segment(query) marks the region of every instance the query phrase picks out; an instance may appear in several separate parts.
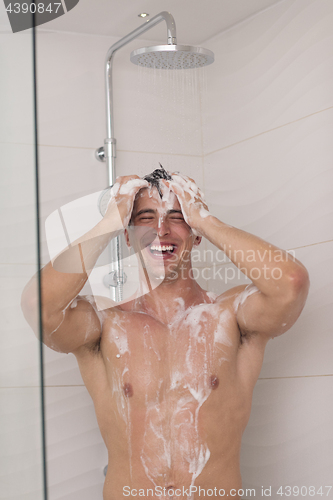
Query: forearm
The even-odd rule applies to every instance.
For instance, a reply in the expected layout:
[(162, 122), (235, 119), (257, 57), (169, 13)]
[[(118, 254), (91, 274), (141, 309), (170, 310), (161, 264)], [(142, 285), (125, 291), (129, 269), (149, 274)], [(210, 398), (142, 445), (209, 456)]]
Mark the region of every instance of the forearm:
[[(49, 321), (56, 322), (61, 320), (63, 316), (63, 312), (80, 292), (85, 284), (98, 258), (109, 242), (113, 238), (122, 232), (123, 228), (119, 217), (107, 216), (90, 231), (74, 242), (43, 268), (40, 273), (41, 281), (41, 298), (43, 319), (45, 322)], [(35, 328), (36, 316), (35, 312), (38, 307), (38, 274), (29, 281), (22, 295), (22, 307), (27, 320)]]
[(223, 223), (215, 217), (210, 215), (202, 220), (198, 225), (198, 231), (219, 249), (223, 250), (226, 255), (257, 287), (261, 292), (267, 295), (282, 295), (298, 286), (298, 282), (303, 280), (307, 273), (303, 265), (292, 256), (285, 251), (280, 249), (256, 236), (236, 228)]

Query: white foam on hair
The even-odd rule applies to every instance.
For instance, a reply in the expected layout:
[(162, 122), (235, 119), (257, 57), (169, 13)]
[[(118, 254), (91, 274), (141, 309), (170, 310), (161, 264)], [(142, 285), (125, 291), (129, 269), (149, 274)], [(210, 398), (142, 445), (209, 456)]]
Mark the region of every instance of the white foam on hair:
[(146, 180), (140, 179), (130, 179), (130, 180), (120, 186), (119, 193), (124, 195), (134, 193), (137, 188), (141, 188), (148, 187), (148, 183)]

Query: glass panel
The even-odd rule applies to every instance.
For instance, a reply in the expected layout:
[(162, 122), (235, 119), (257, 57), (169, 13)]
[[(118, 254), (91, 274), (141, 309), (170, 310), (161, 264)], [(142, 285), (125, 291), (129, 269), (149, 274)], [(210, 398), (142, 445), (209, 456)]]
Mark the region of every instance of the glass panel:
[[(0, 469), (1, 479), (0, 498), (15, 500), (44, 500), (43, 475), (44, 471), (42, 437), (41, 368), (40, 346), (21, 309), (21, 297), (23, 289), (31, 277), (36, 274), (38, 268), (36, 174), (34, 89), (33, 34), (31, 29), (18, 33), (12, 33), (8, 24), (0, 27), (1, 61), (0, 84), (0, 106), (1, 112), (0, 135), (1, 172), (0, 185), (0, 227), (1, 233), (0, 256), (0, 307), (1, 311), (0, 388)], [(38, 306), (30, 309), (30, 313), (37, 326), (39, 313)], [(2, 16), (1, 22), (6, 21)]]

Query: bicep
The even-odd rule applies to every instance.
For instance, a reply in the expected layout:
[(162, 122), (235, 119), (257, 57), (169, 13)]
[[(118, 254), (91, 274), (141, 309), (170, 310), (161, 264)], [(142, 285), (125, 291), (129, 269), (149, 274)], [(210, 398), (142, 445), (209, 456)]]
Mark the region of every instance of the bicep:
[(49, 347), (58, 351), (67, 353), (72, 352), (87, 344), (91, 344), (99, 340), (101, 333), (101, 322), (96, 310), (92, 304), (85, 297), (77, 297), (65, 310), (52, 317), (42, 318), (43, 342)]
[(243, 288), (239, 292), (236, 307), (236, 318), (241, 331), (244, 336), (257, 333), (269, 338), (277, 336), (289, 330), (298, 318), (304, 306), (307, 294), (302, 290), (293, 290), (285, 294), (269, 296), (261, 292), (258, 288), (252, 285)]

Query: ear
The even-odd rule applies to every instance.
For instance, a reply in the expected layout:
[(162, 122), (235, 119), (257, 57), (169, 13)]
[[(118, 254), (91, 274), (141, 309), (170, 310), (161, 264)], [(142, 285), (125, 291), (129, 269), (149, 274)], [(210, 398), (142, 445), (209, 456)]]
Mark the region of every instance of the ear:
[(128, 230), (126, 229), (125, 228), (124, 233), (126, 243), (129, 248), (131, 247), (129, 237)]
[(201, 236), (197, 236), (194, 241), (193, 246), (198, 246), (201, 242), (202, 241), (202, 237)]

